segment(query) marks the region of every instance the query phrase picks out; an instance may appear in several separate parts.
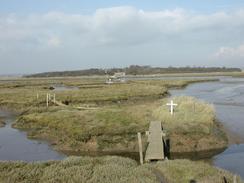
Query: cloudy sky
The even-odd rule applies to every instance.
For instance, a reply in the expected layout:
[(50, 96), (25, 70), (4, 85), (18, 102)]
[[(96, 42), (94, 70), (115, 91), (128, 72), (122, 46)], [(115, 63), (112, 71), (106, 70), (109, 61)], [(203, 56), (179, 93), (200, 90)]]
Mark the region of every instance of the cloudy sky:
[(119, 0), (108, 0), (104, 1), (98, 0), (90, 1), (74, 0), (0, 0), (0, 74), (31, 73), (59, 70), (73, 70), (91, 68), (107, 68), (128, 66), (134, 64), (166, 67), (171, 66), (216, 66), (239, 67), (244, 68), (244, 0), (206, 0), (202, 1), (190, 0), (186, 1), (180, 0), (165, 1), (161, 0)]

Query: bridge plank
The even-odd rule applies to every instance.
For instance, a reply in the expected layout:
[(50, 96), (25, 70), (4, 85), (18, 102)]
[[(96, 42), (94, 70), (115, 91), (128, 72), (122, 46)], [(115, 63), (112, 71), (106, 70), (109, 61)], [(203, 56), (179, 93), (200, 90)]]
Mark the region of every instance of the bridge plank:
[(147, 148), (145, 157), (145, 161), (156, 160), (163, 160), (164, 158), (164, 150), (163, 139), (162, 126), (160, 121), (152, 121), (150, 124), (149, 130), (148, 141), (149, 143)]

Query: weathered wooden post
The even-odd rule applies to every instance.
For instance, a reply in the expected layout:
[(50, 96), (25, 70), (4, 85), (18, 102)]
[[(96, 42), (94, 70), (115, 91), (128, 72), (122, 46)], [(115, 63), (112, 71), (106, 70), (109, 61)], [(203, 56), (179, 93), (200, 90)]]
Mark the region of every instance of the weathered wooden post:
[(139, 132), (137, 133), (138, 137), (138, 142), (139, 150), (140, 162), (141, 166), (143, 163), (143, 158), (142, 145), (141, 133)]
[(53, 102), (55, 105), (56, 101), (56, 94), (54, 92), (53, 97)]
[(51, 94), (49, 92), (48, 97), (49, 97), (49, 101), (51, 101)]

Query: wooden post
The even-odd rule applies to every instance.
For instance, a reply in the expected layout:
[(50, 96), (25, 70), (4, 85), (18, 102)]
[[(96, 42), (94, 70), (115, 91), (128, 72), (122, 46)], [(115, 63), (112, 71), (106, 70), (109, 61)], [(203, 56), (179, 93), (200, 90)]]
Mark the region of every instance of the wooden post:
[(36, 98), (37, 96), (37, 101), (39, 98), (39, 94), (37, 92)]
[(49, 105), (49, 94), (47, 93), (46, 102), (47, 108)]
[(233, 183), (237, 183), (237, 176), (235, 174), (233, 178)]
[(139, 149), (140, 163), (142, 166), (143, 162), (143, 157), (142, 146), (141, 133), (139, 132), (137, 133), (138, 137), (138, 141)]
[(51, 100), (51, 94), (48, 94), (49, 100), (50, 102)]
[(56, 96), (54, 92), (53, 97), (53, 101), (55, 105), (56, 102)]

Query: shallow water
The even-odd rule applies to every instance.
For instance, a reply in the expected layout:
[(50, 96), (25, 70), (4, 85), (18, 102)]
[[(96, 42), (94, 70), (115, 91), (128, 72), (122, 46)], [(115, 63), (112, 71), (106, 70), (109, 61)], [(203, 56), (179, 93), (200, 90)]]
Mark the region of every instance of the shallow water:
[[(174, 96), (184, 95), (191, 96), (207, 101), (215, 106), (216, 111), (217, 119), (223, 123), (225, 127), (229, 130), (232, 144), (224, 152), (217, 155), (212, 158), (213, 164), (217, 166), (228, 170), (240, 175), (244, 178), (244, 78), (225, 78), (221, 78), (219, 82), (214, 82), (200, 83), (189, 85), (187, 88), (179, 90), (171, 90), (170, 93)], [(239, 144), (234, 144), (238, 142)]]
[(63, 159), (65, 156), (62, 154), (55, 151), (46, 143), (42, 141), (32, 140), (28, 139), (26, 133), (18, 130), (11, 127), (11, 125), (15, 120), (15, 116), (11, 113), (7, 111), (0, 110), (0, 116), (5, 118), (6, 126), (2, 128), (0, 128), (0, 160), (14, 160), (31, 161), (52, 160), (56, 160)]

